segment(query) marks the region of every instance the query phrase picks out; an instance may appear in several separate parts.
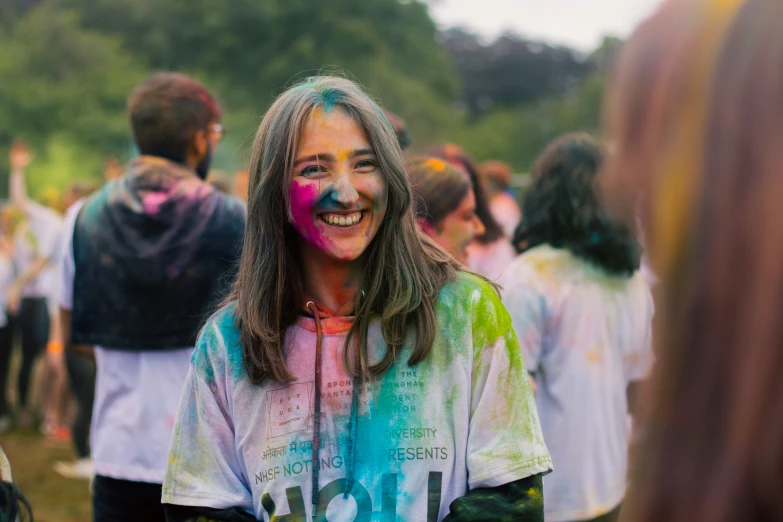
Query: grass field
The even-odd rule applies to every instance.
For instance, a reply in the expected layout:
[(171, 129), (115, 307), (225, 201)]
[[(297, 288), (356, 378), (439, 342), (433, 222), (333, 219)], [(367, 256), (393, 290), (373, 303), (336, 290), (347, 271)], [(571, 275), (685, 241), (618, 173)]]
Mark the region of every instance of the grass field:
[(52, 468), (53, 463), (59, 460), (72, 460), (74, 456), (70, 443), (51, 443), (33, 430), (23, 431), (18, 430), (0, 435), (0, 443), (11, 464), (14, 481), (32, 505), (35, 522), (91, 522), (90, 494), (88, 488), (88, 481), (67, 479), (54, 472)]

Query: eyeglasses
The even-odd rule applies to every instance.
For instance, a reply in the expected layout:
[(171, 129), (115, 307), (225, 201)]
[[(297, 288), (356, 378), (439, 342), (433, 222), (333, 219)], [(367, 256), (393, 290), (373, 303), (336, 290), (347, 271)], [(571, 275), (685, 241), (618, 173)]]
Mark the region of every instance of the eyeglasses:
[(211, 132), (217, 135), (220, 140), (224, 138), (226, 134), (226, 130), (223, 125), (222, 125), (218, 123), (214, 123), (210, 128), (210, 132)]

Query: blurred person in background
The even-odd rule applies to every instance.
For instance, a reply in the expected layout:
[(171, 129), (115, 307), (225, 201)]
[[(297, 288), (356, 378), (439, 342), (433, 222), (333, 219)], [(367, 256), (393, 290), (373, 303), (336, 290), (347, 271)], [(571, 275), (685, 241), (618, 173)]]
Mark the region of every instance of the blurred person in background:
[[(68, 357), (65, 353), (60, 330), (59, 313), (59, 279), (56, 275), (56, 262), (54, 268), (55, 275), (50, 279), (47, 300), (50, 321), (49, 338), (46, 349), (46, 364), (43, 371), (39, 376), (37, 390), (41, 399), (41, 403), (44, 416), (41, 425), (41, 432), (49, 438), (58, 441), (69, 441), (73, 436), (69, 423), (69, 412), (73, 395), (68, 391), (74, 389), (72, 381), (69, 389), (70, 371), (67, 362)], [(60, 208), (65, 210), (78, 200), (90, 194), (97, 188), (94, 183), (77, 181), (70, 184), (63, 196)], [(63, 244), (62, 236), (58, 241), (55, 258), (59, 258)], [(84, 433), (82, 438), (86, 438), (89, 433)]]
[[(59, 474), (68, 478), (90, 479), (95, 474), (90, 456), (89, 439), (95, 389), (95, 363), (91, 350), (86, 353), (73, 350), (64, 351), (63, 327), (59, 313), (59, 304), (61, 296), (62, 272), (62, 257), (66, 255), (71, 239), (66, 232), (61, 239), (57, 269), (57, 287), (56, 300), (58, 312), (53, 318), (48, 353), (52, 352), (63, 353), (69, 386), (76, 403), (76, 412), (71, 425), (71, 435), (76, 458), (73, 462), (55, 462), (53, 469)], [(73, 220), (86, 199), (97, 189), (97, 185), (90, 183), (76, 182), (71, 184), (65, 195), (64, 202), (67, 207), (65, 215), (65, 230), (70, 231)], [(112, 166), (108, 161), (104, 170), (104, 179), (108, 180), (115, 179)]]
[(221, 112), (216, 99), (204, 86), (188, 76), (172, 73), (155, 73), (129, 96), (128, 109), (134, 140), (142, 155), (131, 162), (124, 174), (101, 189), (70, 214), (66, 226), (68, 242), (60, 261), (62, 281), (60, 300), (62, 326), (66, 347), (95, 358), (97, 371), (91, 442), (92, 462), (96, 474), (93, 484), (93, 517), (96, 522), (164, 521), (161, 489), (173, 423), (200, 324), (212, 305), (227, 291), (230, 273), (240, 252), (246, 212), (241, 202), (221, 193), (205, 182), (213, 152), (222, 138)]
[(467, 264), (467, 247), (475, 238), (484, 232), (484, 227), (476, 212), (476, 200), (470, 180), (463, 174), (439, 158), (418, 157), (413, 159), (407, 166), (408, 177), (414, 196), (414, 209), (419, 227), (431, 238), (463, 265)]
[(248, 199), (249, 181), (248, 169), (241, 169), (234, 174), (232, 181), (232, 188), (231, 192), (233, 196), (247, 203)]
[(467, 267), (492, 280), (496, 280), (502, 273), (505, 268), (514, 258), (515, 252), (509, 238), (505, 237), (501, 227), (492, 216), (483, 186), (480, 181), (477, 167), (471, 158), (459, 147), (455, 145), (447, 144), (430, 150), (431, 155), (442, 159), (467, 176), (471, 183), (476, 201), (476, 212), (484, 227), (484, 233), (478, 236), (467, 249)]
[(655, 291), (660, 311), (655, 330), (656, 363), (648, 401), (643, 401), (645, 434), (635, 454), (634, 471), (622, 519), (631, 522), (770, 522), (783, 520), (783, 297), (783, 235), (780, 230), (783, 187), (783, 3), (778, 0), (680, 0), (668, 2), (636, 30), (620, 55), (608, 95), (608, 135), (615, 147), (606, 169), (605, 187), (616, 210), (630, 223), (642, 193), (642, 217), (653, 268), (660, 279)]
[(400, 148), (403, 152), (410, 148), (411, 142), (411, 138), (405, 121), (397, 114), (384, 109), (383, 112), (390, 123), (395, 133)]
[(231, 188), (226, 175), (223, 171), (215, 170), (211, 170), (208, 176), (207, 181), (210, 185), (218, 191), (224, 194), (231, 194)]
[(500, 161), (492, 160), (483, 162), (480, 166), (480, 179), (487, 195), (490, 212), (496, 221), (501, 227), (505, 236), (510, 239), (513, 235), (515, 229), (521, 219), (521, 210), (511, 191), (512, 170), (510, 164)]
[(555, 471), (544, 479), (545, 517), (546, 522), (594, 521), (615, 522), (625, 493), (627, 469), (629, 396), (633, 397), (635, 384), (645, 378), (652, 365), (651, 337), (653, 301), (640, 270), (640, 248), (630, 229), (606, 216), (594, 188), (596, 175), (603, 165), (604, 153), (600, 145), (587, 135), (576, 134), (561, 137), (548, 146), (535, 163), (532, 173), (533, 181), (523, 201), (524, 214), (513, 239), (520, 253), (500, 277), (503, 301), (509, 312), (528, 367), (536, 384), (536, 401), (546, 443), (552, 455)]
[(8, 381), (13, 343), (12, 329), (7, 311), (7, 303), (8, 293), (15, 278), (13, 262), (13, 240), (15, 228), (20, 218), (18, 209), (10, 204), (4, 204), (0, 210), (0, 434), (12, 428), (11, 413), (7, 398), (8, 390)]
[(124, 170), (122, 165), (118, 159), (114, 156), (107, 156), (104, 162), (103, 176), (105, 182), (109, 182), (122, 176)]
[[(58, 240), (62, 230), (62, 218), (58, 213), (27, 198), (24, 169), (32, 162), (32, 155), (23, 142), (17, 141), (12, 145), (9, 155), (11, 172), (9, 177), (11, 202), (21, 217), (15, 227), (13, 239), (13, 259), (16, 278), (8, 290), (7, 311), (12, 317), (12, 330), (20, 331), (22, 355), (18, 378), (18, 422), (25, 428), (35, 423), (30, 402), (30, 393), (33, 365), (39, 355), (43, 353), (49, 339), (50, 317), (50, 302), (56, 283), (54, 261), (57, 256)], [(61, 363), (58, 369), (52, 370), (55, 375), (64, 376), (64, 369)], [(58, 428), (61, 423), (57, 420)]]
[[(57, 473), (67, 478), (82, 479), (91, 479), (94, 475), (94, 469), (90, 455), (89, 435), (94, 402), (96, 371), (93, 347), (81, 347), (77, 350), (72, 348), (65, 352), (65, 364), (71, 391), (76, 403), (76, 411), (71, 428), (72, 440), (76, 458), (73, 462), (58, 461), (54, 463), (53, 468)], [(69, 188), (64, 198), (66, 231), (71, 231), (73, 222), (86, 200), (98, 187), (92, 183), (74, 182)], [(120, 162), (113, 156), (108, 156), (104, 162), (103, 177), (107, 183), (120, 177), (122, 173)], [(61, 318), (58, 313), (52, 323), (53, 327), (49, 345), (62, 349), (67, 342), (63, 337)], [(67, 255), (71, 237), (66, 233), (62, 238), (58, 267), (58, 281), (62, 282), (62, 257)], [(61, 291), (58, 283), (57, 303), (59, 307)]]

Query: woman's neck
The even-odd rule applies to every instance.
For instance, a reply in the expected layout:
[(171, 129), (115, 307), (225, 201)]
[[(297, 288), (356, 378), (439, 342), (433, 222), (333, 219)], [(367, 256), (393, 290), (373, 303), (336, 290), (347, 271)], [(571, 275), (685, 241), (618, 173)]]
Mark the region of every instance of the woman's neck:
[(353, 261), (338, 261), (327, 256), (320, 250), (307, 243), (300, 245), (300, 258), (303, 288), (306, 296), (314, 300), (319, 304), (333, 310), (337, 316), (348, 315), (353, 311), (355, 296), (361, 288), (364, 264), (363, 258)]

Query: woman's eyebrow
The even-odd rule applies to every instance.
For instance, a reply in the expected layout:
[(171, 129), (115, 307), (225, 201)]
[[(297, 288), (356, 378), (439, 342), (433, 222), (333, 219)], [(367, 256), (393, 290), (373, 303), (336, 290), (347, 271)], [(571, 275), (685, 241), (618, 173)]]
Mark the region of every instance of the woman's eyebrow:
[[(311, 155), (300, 157), (295, 160), (294, 165), (304, 162), (313, 161), (329, 161), (333, 162), (336, 161), (335, 157), (329, 153), (317, 153)], [(364, 148), (351, 151), (346, 157), (353, 157), (369, 155), (375, 155), (374, 149), (369, 148)], [(343, 154), (339, 155), (343, 157)]]
[(334, 157), (328, 153), (319, 153), (311, 155), (305, 156), (295, 159), (294, 165), (304, 162), (313, 161), (321, 161), (319, 160), (328, 161), (334, 161)]

